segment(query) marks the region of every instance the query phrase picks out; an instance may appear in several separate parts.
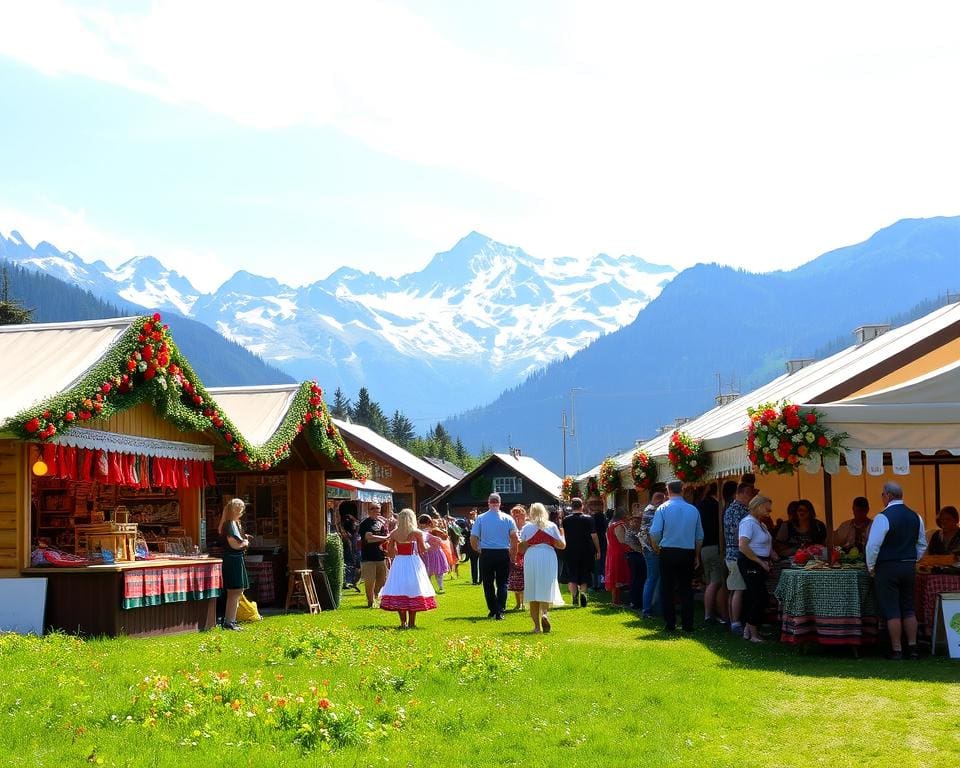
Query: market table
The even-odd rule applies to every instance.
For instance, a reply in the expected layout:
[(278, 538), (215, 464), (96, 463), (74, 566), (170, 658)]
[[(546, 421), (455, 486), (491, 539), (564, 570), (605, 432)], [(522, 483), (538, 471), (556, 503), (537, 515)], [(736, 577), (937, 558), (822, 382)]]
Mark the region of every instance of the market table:
[(776, 596), (782, 606), (781, 641), (790, 644), (816, 642), (826, 645), (848, 645), (857, 646), (875, 643), (877, 639), (878, 615), (869, 576), (864, 568), (835, 568), (813, 569), (789, 568), (782, 571), (776, 591)]
[(222, 588), (222, 562), (213, 558), (158, 558), (145, 561), (71, 567), (33, 567), (22, 570), (22, 574), (47, 578), (47, 594), (44, 627), (87, 636), (149, 636), (203, 630), (216, 626), (216, 602)]
[(917, 572), (915, 584), (915, 609), (919, 624), (918, 633), (924, 637), (930, 637), (937, 603), (937, 596), (944, 592), (960, 592), (960, 575)]

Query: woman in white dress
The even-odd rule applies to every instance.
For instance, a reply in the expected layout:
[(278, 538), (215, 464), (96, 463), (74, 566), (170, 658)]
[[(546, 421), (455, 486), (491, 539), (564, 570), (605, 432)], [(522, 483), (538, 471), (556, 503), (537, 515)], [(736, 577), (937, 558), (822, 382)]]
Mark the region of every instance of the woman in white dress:
[(436, 609), (437, 605), (434, 590), (419, 554), (429, 549), (424, 532), (417, 529), (417, 522), (412, 510), (404, 509), (397, 516), (397, 526), (387, 537), (388, 554), (396, 554), (380, 594), (380, 607), (385, 610), (398, 612), (401, 629), (413, 629), (416, 625), (416, 617), (418, 612)]
[(524, 600), (528, 603), (530, 613), (534, 626), (533, 633), (548, 632), (552, 629), (548, 614), (551, 605), (564, 605), (557, 580), (558, 566), (556, 551), (565, 549), (565, 541), (562, 533), (556, 524), (549, 521), (547, 511), (543, 504), (536, 503), (531, 506), (529, 514), (529, 522), (525, 524), (520, 534), (520, 549), (524, 557)]

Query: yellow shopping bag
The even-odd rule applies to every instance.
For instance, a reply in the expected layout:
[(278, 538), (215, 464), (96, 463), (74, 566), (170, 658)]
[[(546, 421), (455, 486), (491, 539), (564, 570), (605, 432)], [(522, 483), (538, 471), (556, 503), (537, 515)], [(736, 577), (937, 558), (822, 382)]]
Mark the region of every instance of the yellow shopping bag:
[(242, 593), (240, 599), (238, 606), (237, 613), (237, 620), (241, 622), (251, 622), (261, 620), (262, 616), (259, 614), (256, 602), (250, 600)]

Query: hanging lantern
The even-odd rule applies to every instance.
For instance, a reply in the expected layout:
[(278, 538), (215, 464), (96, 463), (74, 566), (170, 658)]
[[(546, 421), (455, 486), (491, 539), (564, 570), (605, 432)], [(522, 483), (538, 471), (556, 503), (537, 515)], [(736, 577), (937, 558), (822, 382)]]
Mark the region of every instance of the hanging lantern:
[(47, 475), (49, 468), (45, 461), (43, 460), (41, 452), (36, 447), (33, 451), (35, 459), (32, 465), (32, 472), (35, 476), (42, 477)]

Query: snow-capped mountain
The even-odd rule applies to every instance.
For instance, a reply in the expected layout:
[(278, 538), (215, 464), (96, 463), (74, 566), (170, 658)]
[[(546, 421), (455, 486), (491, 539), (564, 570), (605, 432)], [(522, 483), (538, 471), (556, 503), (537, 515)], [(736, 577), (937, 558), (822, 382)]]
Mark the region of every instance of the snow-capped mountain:
[(549, 362), (580, 350), (598, 337), (632, 322), (638, 313), (677, 272), (671, 267), (648, 263), (639, 257), (598, 255), (591, 260), (538, 258), (474, 232), (465, 237), (450, 250), (436, 255), (423, 270), (394, 279), (342, 267), (325, 279), (297, 289), (241, 270), (211, 294), (201, 294), (183, 277), (151, 257), (137, 257), (112, 270), (101, 262), (90, 264), (45, 242), (32, 249), (16, 231), (8, 239), (0, 235), (0, 257), (71, 280), (104, 299), (180, 313), (203, 322), (298, 378), (317, 378), (329, 391), (340, 385), (349, 397), (364, 385), (385, 408), (399, 408), (411, 417), (435, 422), (452, 413), (485, 403)]
[(156, 258), (142, 255), (131, 259), (114, 270), (102, 261), (87, 263), (72, 251), (62, 252), (55, 246), (45, 241), (40, 242), (35, 248), (31, 248), (18, 231), (14, 230), (7, 239), (0, 231), (0, 257), (77, 285), (98, 297), (122, 306), (126, 303), (162, 311), (171, 311), (188, 316), (193, 303), (197, 300), (199, 293), (188, 280), (174, 271), (166, 269)]

